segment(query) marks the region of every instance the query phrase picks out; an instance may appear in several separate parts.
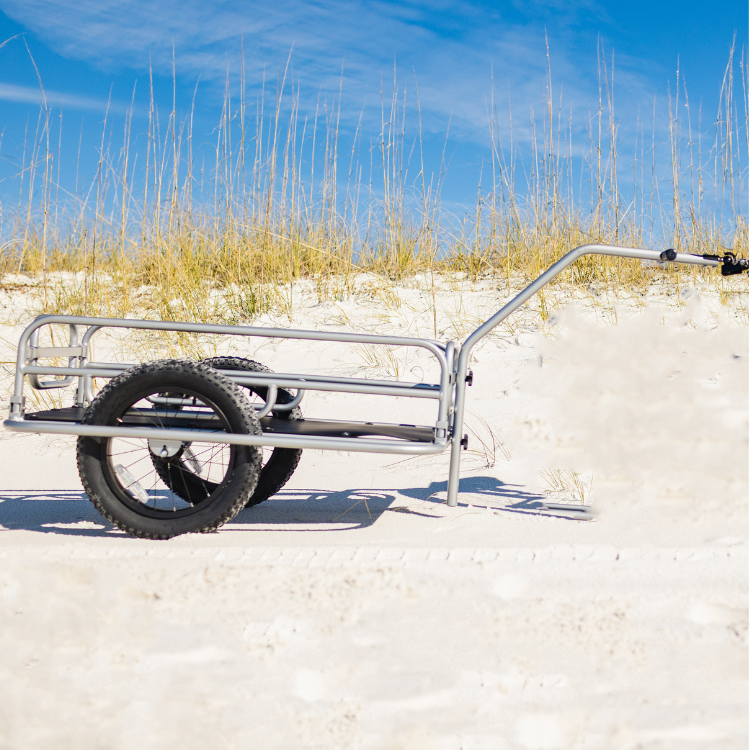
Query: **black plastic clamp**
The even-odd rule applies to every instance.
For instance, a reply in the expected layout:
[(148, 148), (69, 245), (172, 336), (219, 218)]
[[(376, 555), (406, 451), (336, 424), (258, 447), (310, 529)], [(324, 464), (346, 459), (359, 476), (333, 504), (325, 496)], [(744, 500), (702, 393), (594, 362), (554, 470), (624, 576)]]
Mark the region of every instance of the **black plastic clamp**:
[(729, 260), (725, 259), (721, 267), (721, 272), (722, 276), (727, 276), (739, 274), (749, 271), (749, 263), (748, 259), (740, 258), (742, 259), (737, 259), (733, 257), (733, 258)]
[(706, 254), (701, 255), (705, 259), (721, 261), (721, 275), (724, 276), (736, 275), (748, 271), (750, 264), (749, 260), (743, 258), (737, 259), (736, 255), (732, 252), (728, 252), (724, 255)]

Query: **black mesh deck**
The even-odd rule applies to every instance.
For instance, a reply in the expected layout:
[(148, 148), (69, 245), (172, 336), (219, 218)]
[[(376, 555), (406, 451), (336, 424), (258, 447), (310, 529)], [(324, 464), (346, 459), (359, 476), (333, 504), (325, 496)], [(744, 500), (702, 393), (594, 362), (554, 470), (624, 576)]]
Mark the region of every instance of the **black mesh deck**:
[[(353, 422), (311, 419), (289, 420), (270, 417), (265, 417), (260, 420), (261, 427), (264, 433), (344, 438), (373, 437), (387, 437), (415, 442), (433, 442), (435, 438), (434, 428), (430, 427), (405, 424), (396, 424), (365, 422)], [(57, 409), (26, 413), (25, 419), (31, 421), (47, 421), (76, 423), (81, 422), (86, 409), (82, 407), (67, 407)], [(153, 421), (144, 414), (127, 417), (122, 421), (126, 424), (153, 425)], [(185, 427), (185, 421), (177, 419), (173, 420), (163, 418), (159, 420), (164, 427)]]

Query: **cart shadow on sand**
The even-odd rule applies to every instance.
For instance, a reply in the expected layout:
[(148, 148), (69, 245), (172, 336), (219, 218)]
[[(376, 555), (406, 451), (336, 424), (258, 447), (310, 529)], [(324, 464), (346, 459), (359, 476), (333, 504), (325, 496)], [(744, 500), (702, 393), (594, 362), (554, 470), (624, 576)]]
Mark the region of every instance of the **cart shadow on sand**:
[[(354, 489), (339, 491), (312, 489), (284, 489), (262, 504), (244, 510), (234, 519), (223, 526), (219, 531), (350, 531), (371, 527), (386, 513), (400, 513), (433, 519), (455, 514), (473, 506), (499, 513), (573, 520), (565, 514), (552, 512), (545, 508), (543, 495), (524, 490), (523, 486), (505, 483), (493, 477), (476, 476), (461, 478), (458, 508), (447, 508), (445, 498), (448, 482), (433, 482), (427, 487), (394, 490)], [(83, 490), (40, 490), (36, 491), (0, 491), (0, 531), (22, 530), (75, 536), (96, 537), (123, 536), (122, 532), (104, 520), (91, 504)]]

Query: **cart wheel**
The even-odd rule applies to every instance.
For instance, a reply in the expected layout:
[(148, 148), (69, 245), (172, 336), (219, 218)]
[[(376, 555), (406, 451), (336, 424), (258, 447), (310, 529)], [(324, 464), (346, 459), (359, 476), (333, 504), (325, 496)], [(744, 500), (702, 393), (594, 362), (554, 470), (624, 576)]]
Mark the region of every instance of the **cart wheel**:
[[(262, 466), (256, 488), (245, 507), (255, 506), (278, 492), (292, 476), (301, 458), (302, 450), (296, 449), (263, 447)], [(153, 463), (162, 480), (179, 495), (189, 502), (193, 502), (193, 489), (195, 485), (193, 478), (194, 464), (190, 455), (191, 447), (187, 447), (179, 461), (171, 463), (171, 474), (167, 470), (170, 464), (158, 456), (153, 456)], [(266, 366), (254, 361), (237, 357), (218, 357), (204, 360), (203, 363), (218, 369), (251, 372), (271, 372)], [(297, 407), (290, 411), (272, 411), (273, 418), (298, 420), (302, 418), (301, 410)], [(241, 386), (250, 392), (251, 401), (255, 398), (265, 400), (267, 396), (267, 389), (260, 386)], [(279, 388), (277, 395), (277, 404), (288, 404), (294, 399), (288, 390)]]
[[(236, 515), (245, 505), (257, 486), (262, 451), (256, 447), (201, 441), (197, 434), (196, 439), (188, 442), (122, 437), (103, 438), (82, 436), (78, 438), (77, 455), (80, 477), (90, 499), (103, 516), (130, 535), (155, 539), (166, 539), (183, 533), (212, 531)], [(165, 360), (135, 366), (115, 378), (102, 390), (86, 412), (82, 424), (174, 428), (182, 430), (261, 434), (257, 416), (238, 386), (206, 364), (174, 360)], [(182, 466), (186, 460), (193, 468), (188, 502), (174, 487), (183, 477)], [(163, 461), (170, 482), (165, 482), (151, 460), (156, 455)]]

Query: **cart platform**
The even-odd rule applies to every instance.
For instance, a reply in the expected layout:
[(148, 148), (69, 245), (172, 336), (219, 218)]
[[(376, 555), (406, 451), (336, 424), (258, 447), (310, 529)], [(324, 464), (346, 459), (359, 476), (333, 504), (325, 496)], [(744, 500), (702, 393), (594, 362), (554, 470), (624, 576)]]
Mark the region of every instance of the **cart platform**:
[[(271, 417), (264, 417), (259, 420), (263, 433), (341, 438), (384, 437), (412, 442), (431, 443), (435, 441), (435, 428), (408, 424), (397, 424), (366, 422), (355, 422), (313, 419), (288, 420)], [(25, 419), (30, 421), (76, 423), (81, 423), (87, 407), (70, 407), (26, 413)], [(131, 426), (152, 424), (148, 415), (134, 413), (124, 417), (121, 424)], [(175, 415), (171, 417), (162, 417), (160, 426), (167, 428), (177, 428), (184, 424), (185, 419)], [(210, 422), (211, 418), (204, 417), (201, 422)], [(200, 427), (210, 427), (208, 423)]]

